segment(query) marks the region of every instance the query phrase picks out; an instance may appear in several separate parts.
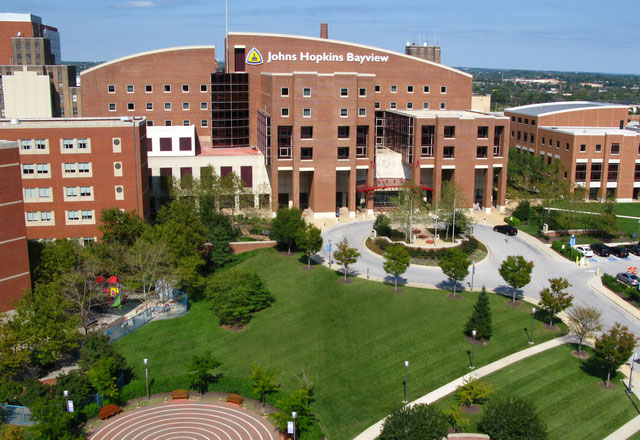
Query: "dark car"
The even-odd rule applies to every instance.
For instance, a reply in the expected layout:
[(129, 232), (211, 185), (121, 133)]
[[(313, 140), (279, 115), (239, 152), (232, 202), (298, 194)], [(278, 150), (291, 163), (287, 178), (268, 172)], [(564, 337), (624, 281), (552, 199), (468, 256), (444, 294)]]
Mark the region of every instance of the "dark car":
[(637, 276), (633, 274), (623, 272), (616, 275), (617, 279), (623, 283), (628, 285), (631, 286), (637, 286), (639, 280)]
[(611, 251), (611, 254), (615, 255), (617, 257), (622, 258), (626, 258), (630, 255), (628, 251), (625, 247), (621, 246), (610, 247)]
[(599, 243), (594, 243), (596, 244), (591, 244), (591, 249), (595, 254), (599, 256), (606, 257), (610, 255), (611, 253), (611, 249), (609, 246)]
[(635, 255), (640, 255), (640, 245), (636, 244), (629, 244), (631, 245), (626, 245), (625, 248), (631, 253)]
[(516, 228), (512, 226), (507, 224), (508, 225), (498, 225), (493, 228), (494, 231), (502, 233), (510, 236), (514, 236), (517, 235), (517, 230)]

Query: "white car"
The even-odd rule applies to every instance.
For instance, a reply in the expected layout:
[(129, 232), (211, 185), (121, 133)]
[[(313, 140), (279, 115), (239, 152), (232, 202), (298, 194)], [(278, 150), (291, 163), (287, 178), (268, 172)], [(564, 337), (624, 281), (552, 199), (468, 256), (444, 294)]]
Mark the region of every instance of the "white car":
[(585, 257), (589, 258), (594, 256), (594, 252), (591, 249), (589, 245), (577, 245), (573, 247)]

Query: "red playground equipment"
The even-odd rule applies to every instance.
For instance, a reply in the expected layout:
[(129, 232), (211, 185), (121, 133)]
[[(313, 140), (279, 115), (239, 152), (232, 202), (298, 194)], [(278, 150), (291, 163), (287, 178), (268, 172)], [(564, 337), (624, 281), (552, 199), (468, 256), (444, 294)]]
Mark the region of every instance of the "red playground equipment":
[(109, 294), (109, 302), (112, 307), (121, 309), (126, 300), (124, 293), (120, 290), (118, 277), (113, 275), (106, 279), (101, 275), (96, 280), (97, 283), (106, 285), (103, 289), (103, 293)]

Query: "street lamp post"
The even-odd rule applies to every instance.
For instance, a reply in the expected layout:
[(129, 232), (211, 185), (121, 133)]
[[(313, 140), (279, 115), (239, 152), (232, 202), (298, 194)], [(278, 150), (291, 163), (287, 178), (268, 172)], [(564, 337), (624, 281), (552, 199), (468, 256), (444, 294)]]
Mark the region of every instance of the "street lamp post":
[(534, 344), (533, 340), (533, 336), (534, 318), (536, 310), (536, 309), (534, 306), (531, 310), (532, 313), (531, 322), (530, 337), (529, 344)]
[(473, 258), (472, 261), (472, 272), (471, 287), (471, 291), (473, 291), (474, 282), (475, 268), (475, 262)]
[(332, 259), (332, 240), (330, 239), (328, 240), (329, 246), (329, 269), (331, 269)]
[(474, 364), (474, 360), (475, 342), (475, 338), (477, 334), (476, 330), (472, 330), (472, 345), (471, 358), (471, 362), (470, 369), (474, 369), (475, 368)]
[(633, 352), (631, 362), (631, 368), (630, 372), (628, 388), (627, 391), (628, 393), (632, 393), (632, 380), (634, 369), (635, 362), (636, 358), (636, 352)]
[(405, 361), (404, 363), (405, 367), (405, 371), (404, 390), (404, 398), (403, 403), (405, 403), (406, 404), (408, 402), (407, 397), (407, 385), (408, 373), (409, 361)]
[(146, 391), (147, 399), (151, 398), (150, 397), (149, 386), (148, 367), (148, 359), (146, 358), (142, 360), (145, 366), (145, 375), (146, 387)]
[(293, 421), (293, 440), (297, 439), (296, 438), (296, 429), (295, 425), (297, 414), (295, 411), (291, 413)]

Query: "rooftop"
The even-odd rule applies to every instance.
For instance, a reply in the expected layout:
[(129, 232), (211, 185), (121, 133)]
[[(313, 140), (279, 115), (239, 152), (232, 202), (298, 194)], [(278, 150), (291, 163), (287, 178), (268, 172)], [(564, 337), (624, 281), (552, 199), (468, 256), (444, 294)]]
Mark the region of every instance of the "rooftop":
[[(16, 129), (39, 128), (76, 128), (99, 127), (132, 127), (132, 117), (77, 117), (75, 118), (54, 118), (12, 119), (0, 119), (0, 129)], [(146, 117), (135, 116), (135, 121), (140, 125), (146, 125)]]
[(622, 129), (611, 127), (565, 127), (545, 126), (541, 126), (540, 129), (550, 130), (559, 133), (564, 133), (574, 135), (611, 135), (634, 136), (640, 135), (640, 132), (632, 129)]
[(256, 148), (252, 147), (219, 147), (201, 146), (200, 152), (199, 156), (257, 156), (261, 155), (260, 151)]
[(445, 118), (468, 119), (492, 119), (503, 118), (508, 119), (508, 118), (491, 114), (465, 110), (386, 110), (390, 112), (421, 119), (430, 118)]
[(505, 109), (505, 112), (511, 112), (531, 116), (538, 116), (555, 113), (579, 110), (586, 110), (602, 108), (628, 108), (625, 106), (606, 103), (583, 101), (564, 101), (560, 102), (551, 102), (526, 105), (517, 107), (513, 107)]

